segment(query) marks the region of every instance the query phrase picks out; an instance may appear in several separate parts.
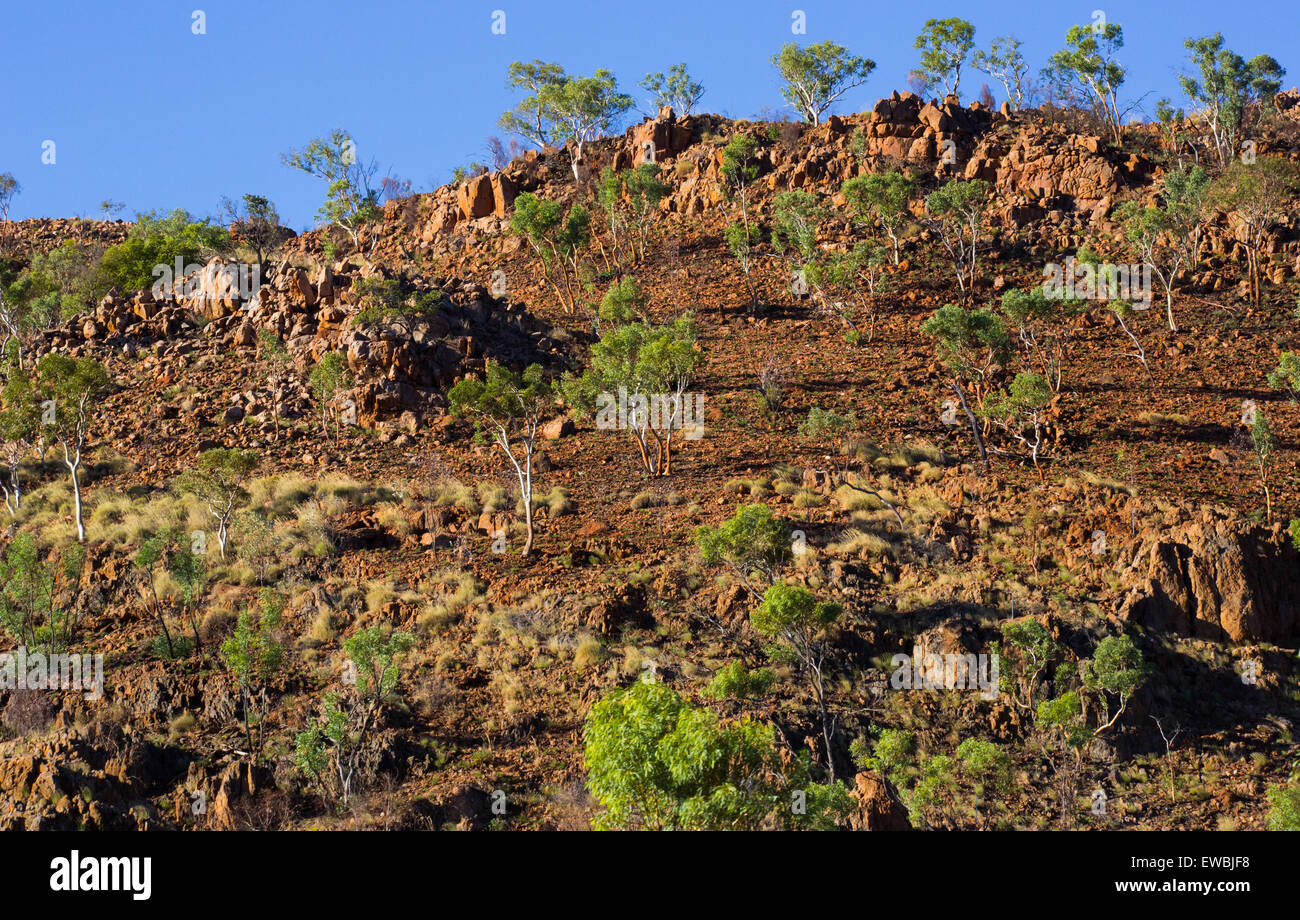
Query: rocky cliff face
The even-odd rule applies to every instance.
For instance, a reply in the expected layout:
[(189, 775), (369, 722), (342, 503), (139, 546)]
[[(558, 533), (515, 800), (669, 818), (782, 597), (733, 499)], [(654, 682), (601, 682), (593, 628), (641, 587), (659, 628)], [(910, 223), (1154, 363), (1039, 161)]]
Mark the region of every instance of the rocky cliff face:
[(1159, 631), (1220, 641), (1293, 644), (1300, 633), (1300, 556), (1279, 527), (1265, 528), (1252, 525), (1236, 514), (1205, 509), (1198, 516), (1171, 526), (1166, 532), (1147, 532), (1140, 536), (1126, 577), (1136, 585), (1122, 603), (1119, 617)]

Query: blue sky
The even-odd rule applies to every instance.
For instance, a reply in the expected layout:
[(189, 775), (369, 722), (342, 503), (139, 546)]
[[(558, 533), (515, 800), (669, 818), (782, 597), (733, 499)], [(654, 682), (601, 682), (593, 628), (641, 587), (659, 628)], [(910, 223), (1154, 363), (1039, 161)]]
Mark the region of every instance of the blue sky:
[[(1035, 72), (1058, 47), (1069, 25), (1090, 22), (1095, 8), (1125, 28), (1129, 94), (1180, 99), (1176, 76), (1185, 66), (1184, 38), (1223, 31), (1231, 48), (1247, 56), (1270, 52), (1289, 70), (1284, 86), (1300, 83), (1300, 58), (1294, 52), (1300, 9), (1295, 0), (1081, 3), (1010, 0), (953, 3), (797, 0), (590, 2), (552, 0), (299, 2), (295, 0), (130, 0), (86, 2), (3, 0), (0, 86), (4, 87), (0, 172), (12, 172), (23, 186), (11, 217), (94, 215), (105, 197), (126, 203), (126, 212), (183, 207), (197, 214), (215, 214), (221, 196), (255, 192), (272, 198), (286, 223), (300, 230), (314, 223), (324, 184), (280, 165), (280, 153), (340, 126), (353, 134), (360, 156), (426, 190), (448, 181), (454, 166), (485, 158), (484, 141), (513, 100), (503, 84), (509, 62), (540, 57), (582, 74), (606, 66), (644, 106), (640, 78), (682, 60), (707, 89), (702, 108), (740, 118), (783, 105), (769, 57), (785, 42), (834, 40), (878, 63), (870, 82), (848, 95), (838, 111), (859, 111), (904, 83), (917, 55), (911, 44), (927, 17), (961, 16), (975, 24), (977, 45), (1003, 34), (1017, 35)], [(791, 34), (793, 10), (806, 13), (806, 35)], [(977, 94), (984, 75), (963, 76), (963, 93)], [(191, 32), (195, 8), (206, 14), (206, 35)], [(492, 34), (493, 11), (505, 11), (505, 35)], [(43, 142), (54, 141), (55, 164), (42, 165)]]

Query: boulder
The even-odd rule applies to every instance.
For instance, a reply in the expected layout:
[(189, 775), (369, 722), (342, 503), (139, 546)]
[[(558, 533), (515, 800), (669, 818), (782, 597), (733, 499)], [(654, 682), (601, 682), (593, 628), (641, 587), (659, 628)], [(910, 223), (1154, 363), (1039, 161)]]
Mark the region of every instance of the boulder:
[(1143, 533), (1125, 579), (1134, 586), (1120, 604), (1119, 617), (1150, 628), (1207, 639), (1244, 643), (1266, 642), (1293, 645), (1300, 628), (1300, 556), (1279, 526), (1264, 529), (1234, 514), (1206, 508), (1195, 519), (1167, 530)]

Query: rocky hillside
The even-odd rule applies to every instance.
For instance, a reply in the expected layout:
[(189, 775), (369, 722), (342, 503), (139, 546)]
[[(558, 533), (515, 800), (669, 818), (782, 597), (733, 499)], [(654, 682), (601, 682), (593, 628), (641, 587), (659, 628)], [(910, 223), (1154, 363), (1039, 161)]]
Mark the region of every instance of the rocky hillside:
[[(960, 827), (1261, 828), (1296, 755), (1299, 554), (1287, 526), (1300, 512), (1300, 411), (1266, 380), (1285, 352), (1299, 350), (1300, 227), (1293, 207), (1263, 230), (1263, 298), (1248, 300), (1247, 232), (1237, 211), (1209, 210), (1198, 265), (1177, 276), (1171, 332), (1159, 288), (1153, 309), (1127, 314), (1096, 298), (1014, 339), (1060, 343), (1060, 383), (1036, 415), (1041, 451), (1026, 454), (1028, 428), (978, 421), (990, 458), (983, 464), (951, 389), (951, 367), (922, 326), (946, 303), (997, 307), (1006, 292), (1042, 285), (1045, 266), (1087, 250), (1115, 264), (1136, 262), (1120, 217), (1124, 202), (1156, 203), (1163, 178), (1180, 165), (1155, 126), (1134, 126), (1119, 147), (1048, 110), (998, 111), (894, 93), (868, 111), (809, 126), (662, 113), (586, 148), (574, 182), (571, 148), (528, 151), (503, 170), (388, 203), (355, 243), (328, 227), (285, 240), (262, 265), (255, 292), (238, 285), (239, 250), (212, 259), (192, 285), (108, 293), (96, 306), (32, 337), (28, 356), (63, 355), (102, 362), (111, 383), (94, 402), (80, 487), (85, 500), (85, 566), (53, 594), (75, 627), (71, 650), (103, 656), (103, 694), (0, 689), (0, 828), (471, 827), (586, 828), (601, 809), (589, 790), (583, 731), (598, 699), (650, 677), (722, 718), (772, 725), (787, 763), (805, 752), (817, 775), (844, 779), (852, 807), (837, 822), (849, 828)], [(449, 389), (495, 364), (579, 375), (608, 327), (595, 308), (612, 282), (635, 278), (652, 324), (694, 314), (704, 436), (676, 439), (670, 475), (647, 476), (629, 432), (604, 430), (564, 392), (546, 402), (534, 460), (535, 550), (525, 557), (520, 491), (505, 452), (450, 409)], [(843, 183), (892, 169), (916, 183), (896, 262), (884, 258), (857, 320), (870, 333), (848, 340), (833, 298), (796, 283), (794, 263), (770, 241), (783, 194), (801, 189), (827, 210), (814, 239), (818, 253), (849, 252), (867, 233), (849, 210)], [(771, 641), (756, 628), (753, 564), (729, 565), (701, 551), (698, 534), (753, 504), (767, 506), (799, 543), (774, 574), (843, 608), (823, 640), (830, 742), (799, 662), (766, 655)], [(303, 767), (303, 734), (328, 722), (326, 696), (356, 693), (357, 639), (375, 626), (412, 636), (395, 689), (373, 705), (345, 806)], [(523, 194), (592, 209), (578, 305), (566, 310), (529, 243), (509, 226)], [(4, 541), (31, 534), (47, 555), (76, 540), (73, 489), (57, 449), (22, 459), (25, 494)], [(1043, 725), (1039, 702), (1095, 671), (1099, 647), (1123, 636), (1141, 652), (1145, 678), (1130, 692), (1100, 690), (1080, 715), (1090, 739), (1071, 748)], [(952, 180), (985, 180), (991, 189), (971, 291), (960, 289), (924, 197)], [(619, 259), (597, 197), (601, 174), (654, 161), (667, 188), (649, 222), (643, 252)], [(997, 647), (1005, 659), (1002, 693), (898, 688), (894, 655), (977, 657)], [(217, 551), (214, 515), (183, 475), (218, 447), (257, 451), (230, 524), (229, 551)], [(45, 220), (6, 224), (14, 259), (28, 260), (69, 240), (112, 245), (128, 225)], [(739, 206), (723, 165), (736, 135), (755, 141), (746, 217), (762, 228), (746, 275), (724, 235)], [(228, 653), (270, 587), (284, 608), (266, 634), (284, 656), (262, 679), (242, 680)], [(142, 555), (153, 536), (203, 534), (202, 578), (190, 583), (170, 569), (188, 535), (152, 568)], [(1300, 127), (1285, 104), (1258, 155), (1300, 162)], [(1006, 755), (1005, 784), (953, 765), (970, 738)], [(1249, 425), (1262, 411), (1276, 432), (1267, 507)], [(770, 674), (759, 691), (705, 694), (734, 664)], [(1028, 671), (1004, 627), (1025, 623), (1044, 659)], [(337, 354), (347, 380), (331, 392), (313, 372)], [(1010, 386), (1008, 360), (989, 364), (985, 397)], [(1110, 807), (1089, 811), (1101, 788)]]

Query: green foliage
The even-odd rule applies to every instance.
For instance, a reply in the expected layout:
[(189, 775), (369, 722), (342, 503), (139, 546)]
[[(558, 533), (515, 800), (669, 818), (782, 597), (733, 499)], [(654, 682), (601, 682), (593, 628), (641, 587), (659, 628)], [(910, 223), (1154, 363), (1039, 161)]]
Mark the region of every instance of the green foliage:
[(719, 669), (711, 681), (700, 693), (708, 699), (740, 699), (750, 697), (759, 697), (766, 694), (775, 679), (775, 672), (769, 668), (762, 668), (751, 671), (739, 661), (734, 661)]
[(357, 323), (379, 323), (400, 320), (409, 322), (432, 318), (437, 312), (442, 302), (442, 293), (437, 290), (421, 291), (407, 279), (361, 278), (356, 281), (353, 288), (361, 307), (355, 318)]
[(597, 312), (598, 318), (605, 322), (617, 325), (625, 325), (646, 320), (646, 309), (648, 298), (642, 292), (635, 279), (629, 276), (618, 281), (612, 282), (608, 290), (603, 296)]
[(255, 451), (214, 447), (199, 454), (197, 466), (178, 477), (177, 488), (195, 495), (204, 502), (210, 514), (217, 522), (221, 558), (225, 558), (229, 524), (238, 508), (248, 497), (244, 484), (258, 466), (259, 458)]
[(611, 691), (596, 703), (586, 720), (584, 734), (588, 787), (604, 810), (593, 822), (597, 828), (750, 830), (771, 827), (822, 829), (832, 827), (847, 814), (850, 800), (843, 785), (810, 783), (806, 755), (784, 763), (776, 748), (773, 728), (745, 718), (725, 723), (707, 710), (695, 707), (670, 688), (655, 682), (638, 682), (630, 687)]
[(1269, 374), (1267, 379), (1271, 388), (1286, 392), (1288, 396), (1293, 402), (1300, 401), (1300, 354), (1288, 351), (1284, 351), (1281, 355), (1276, 369)]
[[(522, 554), (529, 555), (533, 544), (533, 450), (542, 414), (552, 402), (552, 389), (540, 365), (531, 364), (520, 375), (494, 362), (488, 364), (485, 380), (466, 376), (447, 393), (452, 415), (474, 417), (477, 434), (481, 437), (485, 427), (491, 431), (495, 443), (514, 467), (524, 505), (527, 535)], [(516, 443), (522, 448), (522, 456), (516, 455)]]
[(1004, 390), (991, 393), (986, 399), (981, 412), (985, 417), (996, 419), (1027, 420), (1048, 407), (1053, 397), (1052, 387), (1046, 377), (1034, 372), (1021, 372), (1016, 374)]
[(978, 49), (972, 54), (971, 61), (974, 67), (1001, 82), (1006, 92), (1007, 99), (1013, 109), (1019, 109), (1022, 105), (1025, 97), (1028, 66), (1021, 51), (1022, 41), (1012, 36), (1001, 36), (994, 39), (988, 50)]
[(540, 147), (550, 143), (561, 144), (571, 140), (575, 145), (573, 167), (575, 182), (578, 177), (578, 167), (586, 143), (610, 131), (634, 103), (630, 96), (618, 91), (616, 78), (610, 70), (598, 69), (589, 77), (568, 75), (561, 66), (536, 60), (531, 63), (513, 62), (509, 68), (508, 87), (530, 91), (513, 110), (504, 114), (500, 121), (502, 128), (532, 141)]
[(723, 159), (720, 170), (724, 179), (732, 189), (743, 189), (753, 182), (758, 173), (758, 165), (756, 161), (757, 141), (749, 135), (737, 133), (730, 140), (723, 150)]
[(864, 83), (876, 66), (874, 61), (850, 54), (846, 48), (828, 40), (802, 49), (792, 42), (785, 45), (771, 60), (785, 83), (781, 91), (783, 97), (809, 124), (819, 124), (821, 116), (847, 91)]
[(535, 59), (532, 63), (514, 62), (508, 68), (507, 88), (518, 90), (527, 90), (531, 94), (526, 96), (510, 111), (501, 116), (499, 123), (503, 130), (522, 136), (540, 148), (552, 143), (553, 115), (549, 110), (544, 93), (554, 92), (569, 79), (562, 66)]
[(1011, 757), (1001, 745), (975, 738), (967, 738), (960, 743), (956, 751), (956, 758), (961, 762), (963, 771), (1000, 793), (1005, 793), (1012, 788), (1013, 781)]
[(84, 547), (74, 544), (54, 554), (47, 565), (32, 534), (18, 532), (10, 541), (0, 565), (0, 624), (20, 645), (49, 654), (65, 650), (71, 643), (76, 623), (73, 604), (86, 558)]
[(344, 641), (344, 649), (356, 670), (356, 687), (346, 694), (328, 693), (322, 700), (322, 719), (295, 737), (293, 760), (296, 767), (316, 783), (323, 797), (337, 801), (342, 808), (347, 807), (368, 734), (374, 727), (379, 710), (398, 688), (402, 659), (416, 644), (410, 633), (375, 626), (356, 633)]
[(921, 33), (917, 36), (914, 47), (922, 52), (920, 66), (915, 72), (928, 92), (936, 86), (942, 87), (944, 96), (958, 94), (962, 67), (974, 48), (974, 26), (960, 18), (928, 19)]
[(580, 202), (572, 205), (567, 213), (559, 203), (524, 192), (516, 198), (510, 224), (511, 231), (525, 239), (541, 261), (546, 279), (553, 287), (566, 311), (572, 313), (576, 305), (579, 260), (590, 239), (590, 214)]
[(313, 139), (306, 147), (289, 151), (281, 157), (282, 164), (327, 182), (326, 199), (317, 212), (319, 218), (344, 230), (356, 246), (363, 228), (379, 220), (382, 215), (378, 190), (372, 186), (377, 169), (374, 159), (365, 164), (357, 157), (356, 143), (344, 129), (334, 129), (328, 136)]
[(1300, 831), (1300, 783), (1293, 781), (1283, 784), (1278, 784), (1269, 787), (1266, 794), (1270, 805), (1268, 816), (1268, 830), (1273, 831)]
[(267, 254), (280, 241), (282, 233), (279, 214), (271, 201), (264, 196), (253, 194), (244, 194), (239, 205), (224, 198), (222, 208), (226, 221), (231, 225), (234, 234), (239, 240), (253, 249), (259, 265)]
[(912, 765), (916, 748), (916, 740), (913, 732), (902, 729), (887, 728), (881, 731), (874, 745), (872, 755), (862, 760), (862, 765), (870, 769), (875, 769), (891, 780), (896, 786), (900, 785), (905, 771)]
[(166, 266), (172, 273), (178, 257), (183, 266), (198, 263), (228, 247), (230, 237), (225, 229), (211, 223), (208, 218), (197, 220), (185, 210), (178, 209), (162, 217), (153, 212), (138, 215), (126, 240), (106, 249), (97, 269), (98, 280), (93, 290), (117, 287), (122, 293), (151, 287), (159, 276), (155, 271), (155, 266)]
[(1271, 422), (1262, 411), (1257, 411), (1254, 422), (1250, 431), (1252, 445), (1261, 466), (1266, 466), (1271, 462), (1274, 454), (1278, 448), (1279, 442)]
[(1081, 96), (1096, 104), (1103, 112), (1114, 140), (1118, 143), (1121, 139), (1123, 113), (1118, 98), (1119, 89), (1125, 78), (1125, 70), (1114, 57), (1124, 45), (1122, 27), (1117, 23), (1107, 23), (1098, 28), (1091, 24), (1071, 26), (1066, 35), (1067, 48), (1053, 54), (1043, 72), (1044, 78), (1059, 92), (1069, 98)]
[(794, 190), (778, 194), (774, 200), (771, 237), (774, 250), (779, 255), (790, 253), (802, 262), (807, 263), (813, 260), (817, 251), (816, 239), (819, 225), (828, 215), (812, 194), (801, 190)]
[(358, 691), (363, 699), (373, 698), (381, 700), (395, 691), (399, 680), (401, 658), (415, 646), (414, 638), (410, 633), (402, 631), (390, 631), (381, 626), (375, 626), (358, 632), (344, 641), (344, 650), (356, 667), (358, 674)]
[(322, 357), (312, 369), (308, 378), (308, 385), (321, 408), (323, 424), (327, 417), (329, 403), (350, 378), (345, 358), (342, 352), (334, 351)]
[(1032, 708), (1036, 697), (1040, 679), (1045, 673), (1051, 661), (1059, 655), (1062, 649), (1044, 625), (1034, 618), (1024, 618), (1005, 623), (1001, 627), (1003, 642), (999, 652), (1000, 679), (1004, 689), (1009, 691), (1020, 705)]
[(753, 573), (759, 572), (769, 584), (775, 580), (776, 573), (791, 557), (790, 531), (788, 525), (774, 515), (770, 507), (762, 504), (738, 506), (734, 517), (715, 528), (704, 524), (695, 530), (695, 540), (701, 551), (705, 563), (710, 565), (725, 563), (748, 582)]
[(1092, 737), (1083, 716), (1081, 699), (1076, 691), (1070, 690), (1053, 699), (1044, 700), (1039, 704), (1036, 714), (1037, 724), (1048, 729), (1059, 729), (1068, 745), (1077, 750), (1082, 749)]
[(1012, 351), (1011, 339), (1002, 320), (994, 312), (983, 309), (971, 309), (949, 303), (942, 307), (922, 325), (922, 331), (936, 340), (939, 356), (955, 377), (962, 380), (983, 381), (988, 375), (992, 364), (1005, 364)]
[(1095, 692), (1113, 693), (1123, 698), (1130, 697), (1147, 680), (1148, 672), (1140, 652), (1127, 635), (1105, 637), (1098, 645), (1083, 674), (1084, 685)]
[(1205, 119), (1221, 165), (1226, 165), (1236, 154), (1240, 142), (1252, 116), (1270, 110), (1285, 71), (1272, 56), (1261, 54), (1248, 61), (1226, 47), (1221, 32), (1199, 38), (1188, 38), (1185, 42), (1197, 75), (1180, 75), (1179, 79), (1184, 92)]
[(856, 425), (857, 421), (853, 413), (841, 414), (831, 410), (825, 410), (815, 406), (810, 409), (806, 419), (800, 424), (800, 432), (811, 437), (821, 437), (827, 435), (841, 435)]
[(914, 823), (930, 820), (936, 811), (944, 808), (955, 796), (958, 790), (954, 760), (946, 755), (932, 755), (923, 762), (917, 783), (905, 798)]
[(899, 235), (912, 219), (909, 203), (915, 188), (915, 183), (898, 170), (888, 170), (881, 173), (873, 173), (852, 178), (843, 183), (841, 189), (856, 220), (867, 227), (878, 226), (889, 238), (892, 244), (894, 264), (899, 264)]
[(654, 224), (660, 202), (671, 190), (671, 186), (660, 178), (660, 165), (649, 161), (618, 173), (608, 167), (602, 171), (597, 191), (597, 201), (606, 213), (611, 232), (611, 240), (617, 258), (618, 246), (618, 229), (622, 226), (629, 226), (635, 233), (632, 251), (640, 260), (645, 258), (646, 245)]
[[(629, 398), (673, 397), (685, 393), (693, 381), (703, 355), (696, 349), (697, 337), (693, 315), (688, 314), (667, 325), (630, 323), (607, 329), (592, 347), (589, 366), (580, 377), (567, 375), (562, 386), (566, 399), (578, 412), (595, 413), (598, 428), (618, 427), (613, 416), (617, 408), (614, 394), (625, 387)], [(670, 464), (671, 432), (685, 424), (684, 413), (673, 403), (666, 411), (652, 412), (649, 406), (629, 408), (627, 428), (637, 443), (643, 469), (651, 475), (666, 475)], [(656, 445), (652, 456), (649, 450), (649, 439)]]
[(505, 430), (509, 437), (522, 428), (535, 427), (551, 396), (551, 388), (540, 365), (532, 364), (519, 374), (496, 362), (489, 362), (485, 379), (465, 377), (448, 392), (448, 399), (452, 414), (473, 417), (480, 423)]
[(842, 612), (842, 607), (834, 603), (819, 601), (815, 593), (801, 585), (776, 582), (768, 587), (764, 594), (762, 604), (750, 614), (750, 622), (759, 633), (779, 641), (785, 641), (804, 648), (814, 636), (836, 621)]
[(990, 185), (983, 179), (963, 180), (954, 179), (928, 195), (924, 202), (930, 225), (938, 234), (953, 263), (960, 289), (965, 292), (971, 289), (975, 280), (977, 252), (983, 229), (985, 212), (991, 203)]
[[(220, 646), (220, 655), (239, 686), (243, 701), (246, 741), (253, 752), (261, 749), (261, 725), (265, 710), (265, 685), (283, 669), (285, 657), (284, 645), (276, 638), (283, 614), (283, 600), (272, 590), (264, 588), (259, 597), (259, 608), (256, 612), (244, 607), (239, 613), (234, 631)], [(255, 700), (261, 696), (262, 706), (257, 716), (258, 737), (255, 743), (252, 734)]]
[(661, 72), (649, 74), (638, 84), (652, 94), (652, 105), (657, 109), (670, 105), (677, 115), (690, 115), (704, 94), (703, 85), (691, 79), (685, 62), (671, 66), (666, 75)]

